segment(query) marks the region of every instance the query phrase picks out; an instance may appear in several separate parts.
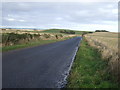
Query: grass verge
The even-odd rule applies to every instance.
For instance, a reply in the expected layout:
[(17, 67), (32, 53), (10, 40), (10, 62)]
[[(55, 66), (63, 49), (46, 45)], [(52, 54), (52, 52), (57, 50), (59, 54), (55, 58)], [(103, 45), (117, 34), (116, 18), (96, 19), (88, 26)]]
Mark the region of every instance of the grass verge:
[(70, 39), (70, 37), (68, 37), (63, 39), (49, 40), (38, 40), (30, 41), (27, 43), (14, 45), (12, 46), (8, 46), (2, 47), (2, 52), (4, 52), (17, 49), (29, 47), (41, 45), (52, 43), (59, 41), (64, 41), (62, 40)]
[(106, 61), (101, 58), (101, 54), (98, 51), (98, 50), (92, 47), (90, 47), (85, 39), (83, 39), (83, 42), (82, 40), (81, 45), (77, 53), (75, 60), (73, 64), (72, 69), (68, 78), (68, 83), (66, 87), (67, 88), (117, 88), (118, 86), (114, 81), (114, 80), (111, 75), (107, 72), (107, 68), (108, 66)]

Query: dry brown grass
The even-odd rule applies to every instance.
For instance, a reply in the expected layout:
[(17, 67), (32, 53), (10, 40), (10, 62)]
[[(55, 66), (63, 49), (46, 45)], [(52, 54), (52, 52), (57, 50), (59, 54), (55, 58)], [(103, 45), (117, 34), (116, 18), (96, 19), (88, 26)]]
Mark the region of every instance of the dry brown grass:
[(109, 72), (113, 72), (111, 73), (118, 79), (116, 80), (120, 82), (120, 68), (119, 70), (120, 63), (120, 59), (119, 54), (120, 56), (118, 48), (119, 45), (117, 44), (120, 44), (120, 42), (118, 42), (119, 37), (120, 38), (118, 34), (119, 33), (104, 32), (100, 32), (96, 33), (90, 34), (85, 35), (86, 38), (90, 45), (94, 47), (98, 48), (98, 49), (101, 53), (103, 58), (106, 60), (108, 60), (109, 69), (108, 67)]
[[(13, 37), (11, 36), (12, 34), (10, 33), (17, 34), (15, 35), (16, 37), (12, 38), (14, 39), (18, 38), (17, 39), (19, 40), (19, 43), (30, 42), (28, 41), (35, 40), (55, 40), (59, 39), (70, 38), (76, 36), (76, 35), (61, 34), (59, 33), (48, 33), (44, 32), (46, 33), (40, 32), (39, 33), (40, 29), (39, 31), (35, 30), (30, 30), (32, 29), (28, 30), (30, 29), (19, 29), (21, 30), (17, 29), (0, 29), (0, 31), (3, 31), (0, 33), (2, 36), (6, 36), (8, 39), (8, 37), (11, 38)], [(7, 43), (3, 43), (5, 42), (7, 42), (8, 44), (7, 45), (15, 45), (12, 43), (10, 43), (14, 41), (9, 42), (11, 41), (6, 41), (4, 38), (6, 37), (2, 38), (3, 40), (3, 42), (2, 41), (2, 39), (0, 43), (1, 44), (2, 43), (2, 46), (6, 46), (6, 44)], [(19, 39), (17, 36), (17, 35), (20, 36), (21, 35), (23, 37), (22, 35), (26, 36), (28, 38), (24, 39)], [(31, 36), (33, 37), (29, 37), (29, 35)]]
[(24, 33), (35, 34), (43, 30), (38, 30), (26, 29), (0, 29), (1, 31), (1, 33), (14, 33), (23, 34)]

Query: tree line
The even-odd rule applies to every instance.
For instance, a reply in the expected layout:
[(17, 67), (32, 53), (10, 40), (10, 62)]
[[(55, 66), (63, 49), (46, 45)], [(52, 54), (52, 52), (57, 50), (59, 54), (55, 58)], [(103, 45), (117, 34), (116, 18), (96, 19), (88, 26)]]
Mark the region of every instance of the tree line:
[(110, 31), (104, 30), (97, 30), (94, 32), (108, 32)]

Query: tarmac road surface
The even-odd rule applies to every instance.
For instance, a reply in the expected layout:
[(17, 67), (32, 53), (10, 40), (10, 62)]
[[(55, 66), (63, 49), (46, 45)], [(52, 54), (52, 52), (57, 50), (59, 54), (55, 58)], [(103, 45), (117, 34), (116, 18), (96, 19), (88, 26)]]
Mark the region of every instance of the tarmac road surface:
[(4, 52), (2, 56), (2, 87), (5, 88), (60, 88), (64, 86), (66, 82), (66, 80), (65, 80), (68, 74), (75, 56), (77, 50), (80, 42), (82, 38), (80, 37), (76, 37), (71, 39), (50, 44), (39, 46), (28, 48), (17, 50), (10, 51), (8, 52)]

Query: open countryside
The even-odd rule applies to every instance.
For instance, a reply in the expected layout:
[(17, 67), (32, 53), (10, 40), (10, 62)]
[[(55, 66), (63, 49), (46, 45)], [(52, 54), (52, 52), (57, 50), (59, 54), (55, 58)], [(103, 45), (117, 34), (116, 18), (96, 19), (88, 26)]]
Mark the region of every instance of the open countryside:
[(24, 89), (31, 88), (35, 89), (48, 88), (66, 88), (81, 88), (79, 89), (86, 88), (113, 88), (118, 89), (120, 85), (120, 68), (119, 70), (120, 62), (119, 41), (120, 37), (120, 33), (118, 32), (117, 21), (118, 9), (116, 1), (107, 3), (101, 2), (89, 2), (81, 3), (83, 2), (76, 3), (54, 2), (48, 3), (50, 2), (19, 2), (21, 3), (13, 2), (10, 3), (8, 2), (3, 3), (2, 8), (3, 13), (2, 16), (2, 28), (0, 28), (0, 36), (1, 38), (0, 43), (0, 47), (2, 55), (2, 90), (11, 88), (16, 89), (22, 88)]

